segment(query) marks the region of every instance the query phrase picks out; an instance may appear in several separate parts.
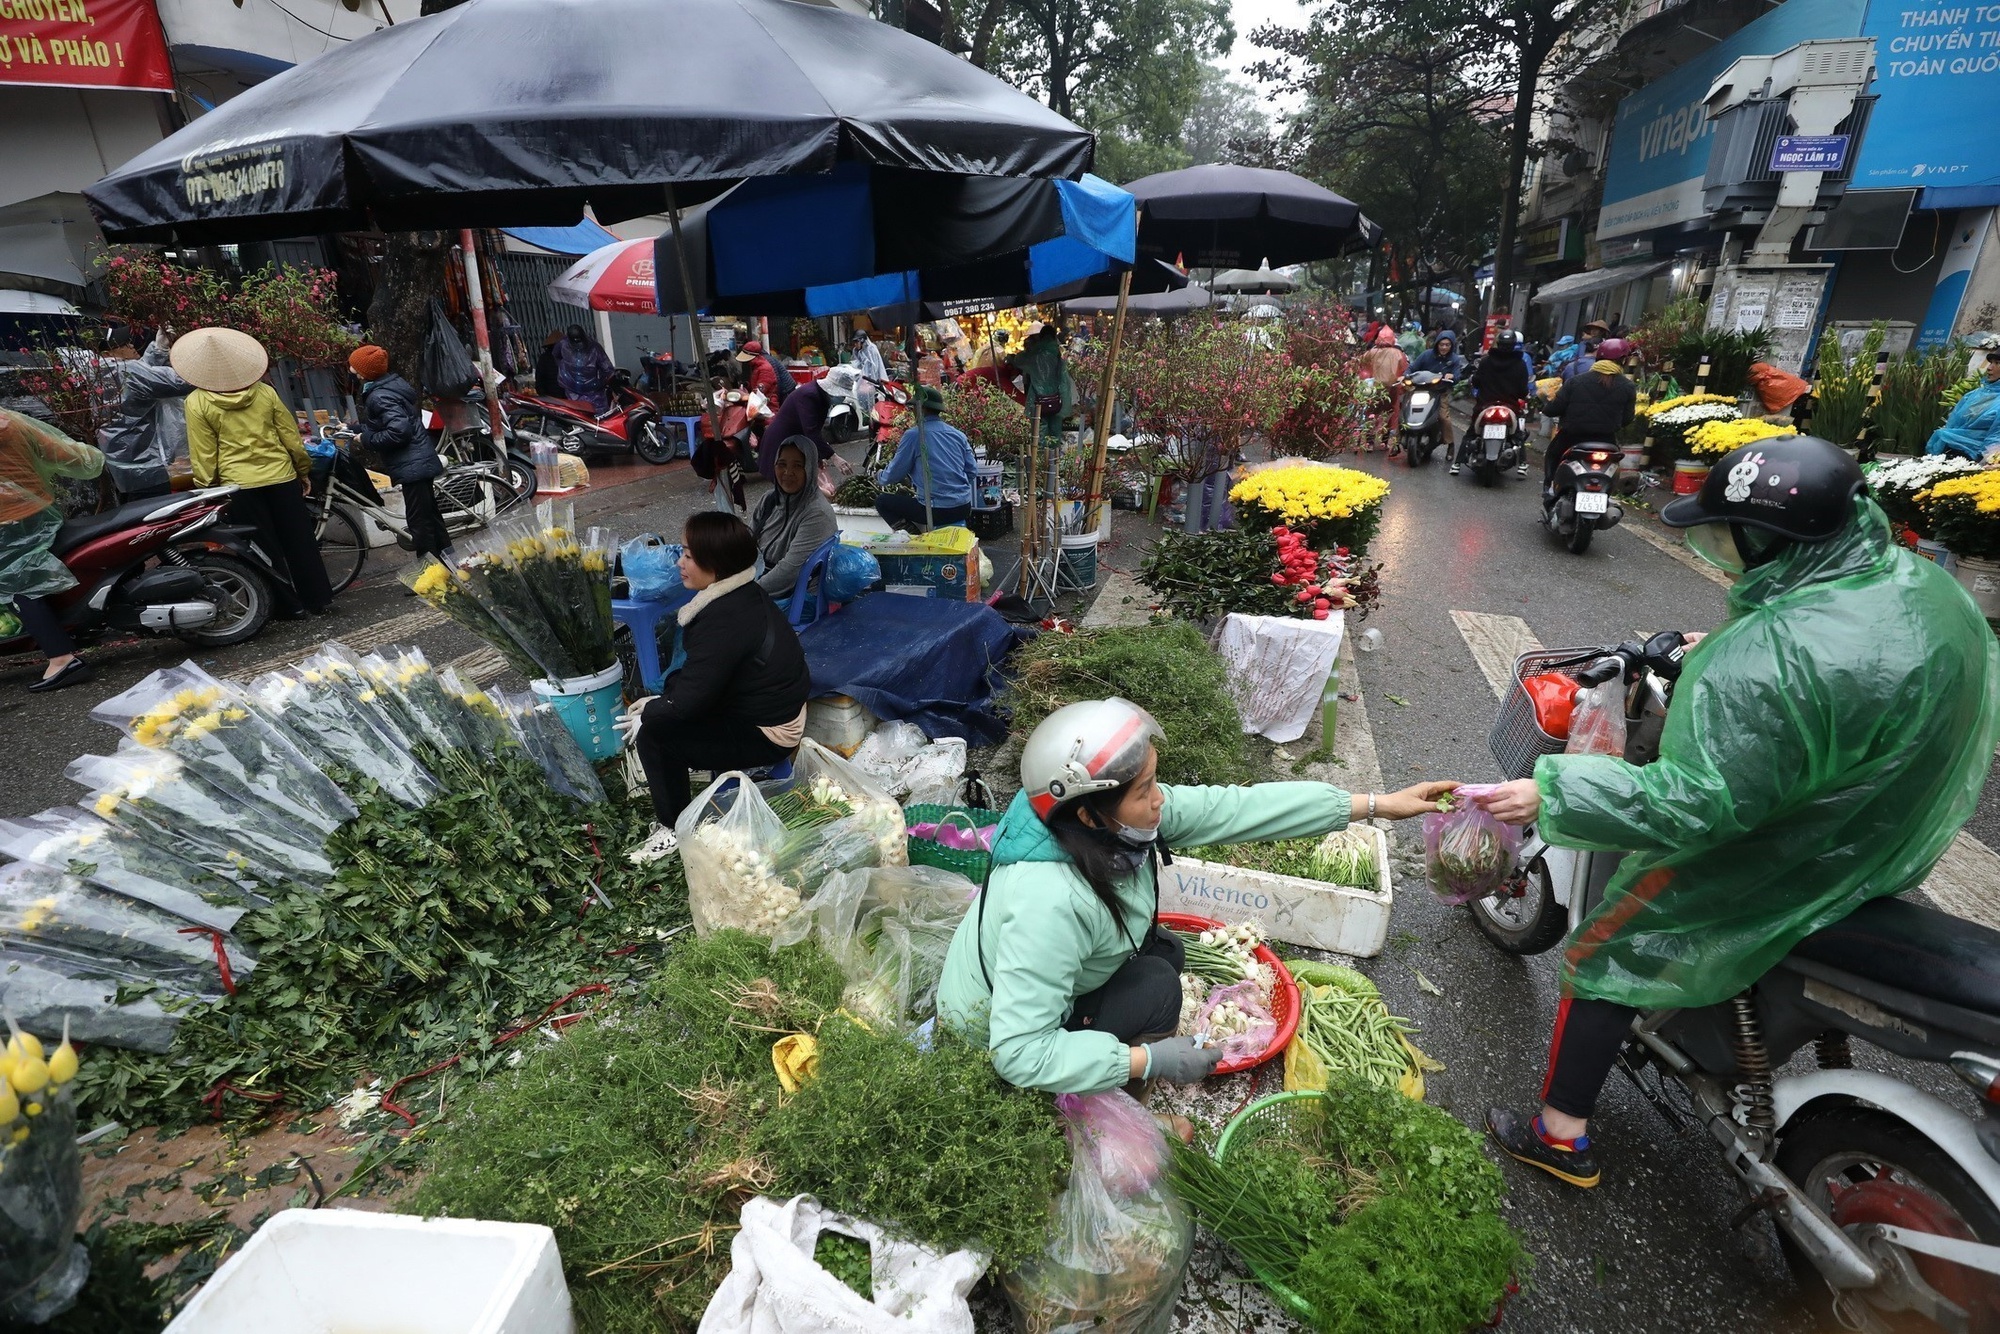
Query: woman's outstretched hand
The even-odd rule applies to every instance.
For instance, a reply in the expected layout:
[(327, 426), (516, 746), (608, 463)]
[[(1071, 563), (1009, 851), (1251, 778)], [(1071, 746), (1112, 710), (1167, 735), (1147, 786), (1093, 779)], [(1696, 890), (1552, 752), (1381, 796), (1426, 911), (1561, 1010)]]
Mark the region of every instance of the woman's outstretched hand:
[[(1461, 785), (1454, 780), (1417, 783), (1396, 792), (1374, 795), (1373, 818), (1404, 819), (1440, 810), (1439, 798)], [(1353, 797), (1351, 818), (1358, 821), (1371, 817), (1369, 794), (1358, 794)]]

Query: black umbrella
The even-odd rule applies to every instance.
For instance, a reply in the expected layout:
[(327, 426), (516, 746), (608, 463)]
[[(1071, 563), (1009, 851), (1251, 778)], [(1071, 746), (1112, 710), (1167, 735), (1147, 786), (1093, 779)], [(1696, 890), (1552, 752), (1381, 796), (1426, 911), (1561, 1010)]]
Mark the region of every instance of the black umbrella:
[(238, 241), (375, 227), (388, 230), (572, 223), (586, 203), (607, 222), (658, 210), (671, 183), (683, 204), (709, 198), (745, 178), (829, 172), (843, 162), (868, 164), (874, 185), (895, 188), (917, 175), (1074, 177), (1090, 167), (1093, 136), (1032, 99), (934, 44), (861, 16), (790, 0), (474, 0), (444, 12), (385, 28), (271, 78), (167, 138), (84, 192), (110, 240)]
[(1140, 202), (1139, 254), (1209, 268), (1257, 268), (1262, 260), (1277, 266), (1334, 258), (1373, 229), (1352, 201), (1290, 172), (1233, 165), (1209, 164), (1148, 176), (1125, 186)]
[[(1139, 289), (1135, 282), (1133, 295), (1126, 305), (1131, 313), (1142, 315), (1165, 316), (1182, 314), (1211, 307), (1213, 302), (1210, 292), (1200, 284), (1188, 283), (1179, 288), (1138, 295)], [(1062, 301), (1062, 311), (1071, 314), (1108, 314), (1116, 311), (1119, 303), (1116, 295), (1087, 295)]]

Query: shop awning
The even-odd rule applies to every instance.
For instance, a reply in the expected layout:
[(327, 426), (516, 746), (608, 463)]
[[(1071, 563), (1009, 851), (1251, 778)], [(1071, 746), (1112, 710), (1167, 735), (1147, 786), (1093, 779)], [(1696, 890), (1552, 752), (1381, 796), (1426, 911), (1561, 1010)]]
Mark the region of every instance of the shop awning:
[(1635, 280), (1649, 277), (1668, 267), (1672, 260), (1661, 260), (1652, 262), (1589, 270), (1557, 279), (1540, 288), (1531, 298), (1533, 304), (1551, 304), (1570, 301), (1613, 289)]
[(583, 256), (609, 245), (618, 244), (619, 238), (588, 217), (568, 227), (532, 227), (502, 228), (505, 234), (525, 243), (556, 254)]

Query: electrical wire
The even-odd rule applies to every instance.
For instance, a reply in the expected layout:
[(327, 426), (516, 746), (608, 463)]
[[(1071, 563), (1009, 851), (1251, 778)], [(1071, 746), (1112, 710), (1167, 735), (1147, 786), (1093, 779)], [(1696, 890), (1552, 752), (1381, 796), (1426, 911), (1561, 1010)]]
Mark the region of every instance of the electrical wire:
[(1892, 269), (1899, 275), (1909, 276), (1919, 272), (1938, 256), (1938, 242), (1941, 238), (1941, 224), (1942, 210), (1933, 210), (1934, 232), (1929, 254), (1912, 269), (1904, 269), (1896, 263), (1895, 252), (1891, 252), (1890, 261)]
[(343, 37), (313, 24), (293, 13), (277, 0), (268, 0), (271, 5), (296, 23), (332, 40), (351, 41), (351, 38)]

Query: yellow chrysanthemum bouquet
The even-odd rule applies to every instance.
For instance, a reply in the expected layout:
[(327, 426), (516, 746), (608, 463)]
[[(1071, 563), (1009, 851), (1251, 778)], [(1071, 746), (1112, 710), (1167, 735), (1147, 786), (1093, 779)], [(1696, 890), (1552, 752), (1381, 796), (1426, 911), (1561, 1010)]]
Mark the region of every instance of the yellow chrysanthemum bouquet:
[(1916, 495), (1916, 503), (1926, 516), (1933, 536), (1960, 557), (2000, 561), (2000, 468), (1987, 468), (1944, 479)]
[(1344, 548), (1357, 555), (1364, 554), (1379, 525), (1383, 503), (1390, 489), (1387, 480), (1357, 470), (1331, 465), (1304, 463), (1273, 466), (1250, 473), (1232, 487), (1229, 497), (1243, 526), (1255, 529), (1285, 527), (1302, 535), (1313, 550), (1328, 551)]
[(1758, 418), (1735, 420), (1710, 420), (1686, 432), (1683, 438), (1688, 452), (1692, 457), (1712, 463), (1738, 448), (1767, 439), (1797, 435), (1796, 428), (1789, 425), (1777, 425)]

